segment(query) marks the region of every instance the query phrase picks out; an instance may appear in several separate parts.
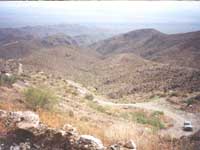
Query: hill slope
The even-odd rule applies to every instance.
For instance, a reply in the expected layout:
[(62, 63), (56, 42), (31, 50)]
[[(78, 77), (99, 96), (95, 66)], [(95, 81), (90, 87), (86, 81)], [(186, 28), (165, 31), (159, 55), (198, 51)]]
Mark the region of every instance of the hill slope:
[[(155, 91), (165, 91), (174, 90), (190, 92), (200, 91), (200, 72), (198, 68), (198, 54), (192, 52), (185, 48), (185, 51), (189, 53), (187, 56), (184, 56), (184, 64), (178, 64), (183, 66), (192, 65), (197, 63), (197, 67), (195, 68), (181, 67), (177, 65), (180, 59), (175, 59), (176, 63), (172, 66), (152, 61), (151, 59), (163, 62), (165, 57), (168, 64), (173, 61), (173, 56), (178, 58), (184, 53), (177, 53), (178, 49), (167, 48), (166, 43), (161, 41), (168, 39), (174, 43), (186, 43), (192, 39), (198, 39), (199, 34), (195, 33), (185, 34), (188, 36), (166, 35), (164, 34), (152, 29), (147, 29), (145, 30), (138, 30), (103, 41), (91, 46), (97, 46), (96, 49), (102, 53), (104, 57), (92, 49), (80, 48), (78, 44), (74, 38), (63, 34), (57, 34), (41, 37), (35, 37), (31, 35), (23, 35), (12, 33), (12, 31), (6, 33), (11, 33), (12, 37), (5, 33), (5, 35), (1, 37), (0, 54), (0, 58), (7, 59), (19, 59), (26, 71), (44, 71), (51, 74), (55, 74), (81, 83), (87, 86), (95, 87), (99, 93), (111, 96), (111, 97), (116, 98), (137, 93), (145, 93)], [(159, 43), (161, 47), (166, 46), (166, 50), (162, 51), (158, 48)], [(166, 53), (170, 52), (173, 51), (172, 56), (168, 59)], [(190, 43), (194, 49), (195, 45), (198, 49), (198, 44), (193, 40), (195, 44)], [(158, 54), (164, 58), (159, 60)], [(154, 53), (150, 53), (152, 48)], [(188, 62), (193, 61), (193, 64)], [(101, 48), (104, 43), (103, 49)], [(24, 38), (28, 36), (30, 38)]]
[(146, 59), (152, 60), (164, 63), (173, 64), (181, 66), (186, 67), (200, 68), (200, 44), (199, 46), (200, 40), (200, 31), (180, 34), (174, 34), (170, 35), (162, 33), (154, 29), (140, 29), (142, 30), (137, 30), (116, 36), (112, 38), (98, 42), (94, 44), (90, 45), (90, 48), (95, 49), (99, 52), (104, 55), (110, 55), (118, 53), (131, 52), (142, 57)]
[(128, 95), (139, 93), (146, 93), (156, 91), (169, 91), (171, 90), (191, 92), (200, 91), (200, 71), (197, 69), (188, 68), (176, 66), (169, 66), (171, 65), (157, 63), (143, 59), (133, 54), (127, 53), (121, 54), (116, 54), (109, 57), (104, 60), (101, 65), (96, 68), (96, 72), (100, 79), (101, 83), (95, 87), (103, 93), (113, 98), (119, 98)]
[(0, 31), (0, 45), (3, 44), (8, 43), (12, 41), (17, 41), (18, 39), (22, 39), (26, 40), (34, 37), (35, 38), (42, 38), (58, 34), (60, 35), (61, 34), (63, 35), (72, 37), (79, 45), (80, 46), (85, 46), (93, 43), (110, 37), (114, 35), (115, 33), (112, 31), (105, 29), (94, 27), (89, 27), (81, 25), (75, 24), (61, 24), (63, 25), (58, 25), (30, 26), (18, 28), (1, 28)]

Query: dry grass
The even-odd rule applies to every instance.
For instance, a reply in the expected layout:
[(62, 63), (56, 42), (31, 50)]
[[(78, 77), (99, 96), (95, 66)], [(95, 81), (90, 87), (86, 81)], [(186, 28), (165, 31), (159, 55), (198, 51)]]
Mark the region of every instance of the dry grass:
[(82, 134), (89, 134), (101, 139), (105, 145), (111, 145), (111, 144), (129, 140), (129, 139), (133, 139), (136, 143), (138, 145), (138, 149), (143, 150), (160, 150), (160, 146), (162, 146), (158, 144), (160, 140), (159, 137), (148, 128), (143, 129), (136, 124), (124, 122), (125, 123), (117, 123), (110, 126), (104, 125), (100, 125), (94, 122), (86, 121), (82, 121), (81, 118), (73, 117), (71, 117), (67, 115), (63, 116), (64, 115), (55, 112), (51, 112), (42, 110), (37, 111), (40, 117), (42, 122), (50, 126), (51, 127), (57, 128), (61, 128), (66, 124), (71, 124), (75, 127), (76, 127), (79, 133)]
[(156, 149), (158, 146), (158, 139), (156, 135), (154, 134), (149, 130), (148, 129), (142, 130), (135, 124), (127, 123), (121, 123), (119, 124), (115, 124), (111, 126), (104, 131), (106, 139), (110, 142), (108, 143), (116, 143), (125, 142), (131, 139), (133, 139), (136, 143), (138, 147), (138, 149), (143, 150), (156, 150)]
[(22, 105), (18, 103), (13, 104), (15, 103), (5, 102), (1, 102), (0, 105), (0, 109), (8, 111), (17, 111), (26, 110), (26, 108)]
[(108, 128), (107, 129), (105, 133), (106, 138), (110, 140), (111, 143), (117, 143), (121, 141), (126, 141), (134, 137), (135, 137), (135, 136), (137, 132), (137, 126), (133, 124), (123, 123), (119, 124), (115, 124), (111, 126)]
[(62, 128), (66, 122), (67, 120), (67, 118), (57, 113), (44, 110), (40, 109), (38, 110), (37, 111), (37, 112), (39, 115), (41, 122), (42, 122), (50, 127), (57, 128)]

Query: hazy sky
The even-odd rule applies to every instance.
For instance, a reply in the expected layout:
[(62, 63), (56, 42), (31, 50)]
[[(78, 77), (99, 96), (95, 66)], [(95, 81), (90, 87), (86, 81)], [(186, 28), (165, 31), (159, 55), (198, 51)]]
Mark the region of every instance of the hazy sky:
[(144, 2), (136, 1), (82, 1), (70, 1), (66, 2), (0, 2), (0, 27), (10, 27), (32, 25), (72, 23), (82, 23), (93, 24), (99, 26), (103, 25), (108, 27), (115, 26), (113, 27), (123, 26), (139, 28), (146, 27), (152, 27), (171, 32), (178, 30), (189, 31), (196, 30), (200, 30), (200, 2), (196, 1), (154, 1), (152, 2), (148, 1)]

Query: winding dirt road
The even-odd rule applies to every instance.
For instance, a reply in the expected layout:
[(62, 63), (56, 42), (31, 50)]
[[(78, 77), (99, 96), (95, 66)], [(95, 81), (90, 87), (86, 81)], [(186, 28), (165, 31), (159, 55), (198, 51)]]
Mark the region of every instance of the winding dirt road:
[[(94, 99), (98, 104), (103, 105), (108, 105), (114, 107), (129, 108), (127, 109), (135, 108), (139, 108), (143, 109), (157, 111), (161, 111), (165, 113), (163, 114), (173, 119), (173, 126), (167, 129), (164, 129), (160, 131), (160, 134), (165, 135), (167, 134), (173, 136), (171, 137), (179, 138), (182, 136), (188, 136), (193, 134), (199, 130), (200, 130), (200, 114), (196, 114), (190, 113), (184, 111), (178, 110), (172, 107), (172, 105), (163, 98), (162, 99), (150, 102), (138, 103), (133, 104), (129, 104), (115, 103), (109, 102), (105, 100), (99, 99), (98, 97)], [(193, 126), (194, 127), (192, 132), (189, 132), (183, 131), (182, 127), (185, 120), (191, 121)]]
[[(173, 126), (167, 129), (164, 129), (160, 131), (160, 134), (163, 135), (169, 135), (176, 138), (179, 138), (183, 136), (188, 136), (193, 134), (199, 130), (200, 130), (200, 113), (196, 114), (192, 113), (190, 113), (180, 110), (176, 109), (168, 102), (163, 98), (161, 98), (158, 100), (153, 101), (149, 102), (124, 104), (125, 103), (114, 103), (100, 96), (97, 96), (93, 94), (94, 96), (94, 101), (98, 103), (100, 105), (106, 106), (107, 105), (114, 107), (119, 107), (123, 109), (126, 108), (130, 109), (133, 108), (138, 108), (155, 111), (160, 111), (164, 112), (164, 114), (173, 120)], [(81, 85), (69, 80), (68, 79), (68, 83), (76, 87), (80, 94), (83, 97), (88, 94), (92, 94), (90, 91)], [(191, 121), (193, 126), (193, 131), (191, 132), (187, 132), (182, 129), (184, 121), (187, 121)]]

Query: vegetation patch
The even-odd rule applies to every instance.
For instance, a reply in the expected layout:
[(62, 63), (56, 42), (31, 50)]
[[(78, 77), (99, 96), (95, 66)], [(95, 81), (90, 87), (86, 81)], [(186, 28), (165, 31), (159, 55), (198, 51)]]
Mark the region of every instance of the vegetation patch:
[(132, 113), (131, 116), (132, 114), (132, 119), (136, 121), (138, 122), (136, 123), (146, 124), (150, 125), (156, 128), (157, 129), (161, 129), (165, 128), (165, 126), (161, 121), (159, 117), (159, 115), (154, 113), (148, 116), (143, 112), (138, 112), (136, 113)]
[(87, 94), (87, 96), (86, 94), (84, 98), (88, 100), (93, 100), (94, 98), (95, 97), (91, 94)]
[(58, 101), (57, 102), (57, 98), (54, 93), (54, 92), (47, 88), (31, 87), (27, 89), (24, 94), (25, 95), (25, 99), (27, 106), (35, 110), (38, 108), (42, 108), (50, 110), (51, 109), (53, 109), (53, 107)]
[(161, 119), (161, 116), (165, 115), (164, 114), (164, 113), (159, 111), (155, 111), (151, 113), (149, 113), (142, 111), (133, 111), (131, 112), (122, 112), (118, 115), (121, 117), (127, 120), (128, 120), (139, 123), (140, 124), (144, 124), (152, 126), (155, 129), (161, 129), (165, 128), (165, 124), (164, 123)]
[(16, 76), (12, 75), (0, 74), (0, 86), (4, 85), (9, 86), (10, 86), (14, 83), (16, 82), (17, 78)]
[(102, 113), (106, 113), (109, 114), (109, 111), (110, 107), (106, 106), (99, 105), (98, 103), (92, 101), (88, 101), (88, 103), (87, 103), (89, 107), (97, 111)]
[(158, 95), (152, 95), (150, 96), (148, 101), (150, 101), (159, 100), (160, 98), (160, 96)]
[(152, 114), (152, 116), (160, 116), (164, 115), (164, 112), (162, 111), (154, 111)]
[(200, 95), (196, 95), (198, 96), (191, 97), (187, 99), (184, 101), (187, 105), (188, 106), (194, 104), (196, 104), (199, 100), (200, 102)]

